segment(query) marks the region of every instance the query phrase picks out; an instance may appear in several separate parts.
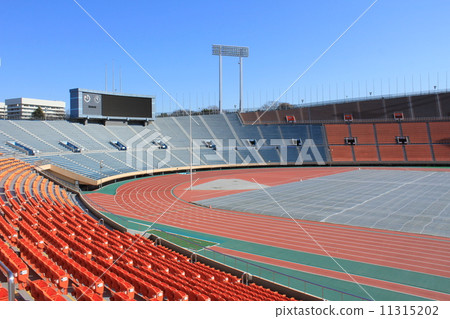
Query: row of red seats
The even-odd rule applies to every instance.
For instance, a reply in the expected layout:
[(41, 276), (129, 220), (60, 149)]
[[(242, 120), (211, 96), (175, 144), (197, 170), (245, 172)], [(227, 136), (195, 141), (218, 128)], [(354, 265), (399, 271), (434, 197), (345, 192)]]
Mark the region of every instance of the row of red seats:
[(24, 200), (24, 197), (20, 194), (20, 189), (19, 187), (15, 187), (12, 189), (16, 195), (14, 196), (11, 191), (9, 186), (12, 180), (17, 177), (17, 176), (20, 171), (14, 171), (9, 176), (4, 184), (4, 186), (6, 198), (13, 209), (20, 209), (20, 204), (18, 203)]
[[(217, 270), (213, 268), (210, 268), (204, 265), (201, 265), (202, 268), (206, 268), (206, 273), (210, 272), (209, 273), (209, 274), (210, 275), (205, 278), (212, 279), (214, 278), (213, 272), (221, 281), (227, 282), (229, 278), (230, 279), (232, 280), (230, 282), (236, 283), (240, 281), (235, 277), (230, 275), (224, 277), (224, 273)], [(159, 265), (162, 264), (166, 264), (171, 263), (173, 267), (179, 266), (180, 264), (181, 263), (176, 263), (170, 260), (163, 259), (159, 259), (158, 261)], [(136, 262), (141, 266), (142, 266), (142, 261), (140, 260)], [(177, 275), (180, 275), (180, 269), (177, 270)], [(257, 299), (261, 299), (262, 295), (258, 298), (254, 298)], [(165, 267), (166, 271), (167, 271), (169, 267)], [(152, 268), (147, 265), (144, 265), (148, 267), (146, 268)], [(244, 289), (240, 292), (241, 295), (244, 290)], [(281, 298), (280, 299), (284, 300), (287, 298)], [(248, 286), (242, 285), (242, 287), (246, 287)], [(187, 265), (191, 265), (192, 267), (192, 264), (185, 264)], [(211, 286), (211, 283), (207, 284)], [(193, 277), (199, 277), (197, 276), (199, 275), (195, 276)], [(161, 270), (161, 268), (158, 269)]]
[[(89, 259), (91, 259), (92, 253), (92, 249), (91, 249), (85, 245), (83, 243), (80, 239), (81, 238), (75, 238), (71, 237), (60, 231), (57, 231), (56, 233), (58, 237), (57, 240), (66, 243), (68, 249), (70, 247), (71, 250), (77, 251), (81, 253)], [(68, 255), (69, 249), (63, 251), (66, 255), (67, 253)]]
[(47, 189), (46, 193), (47, 193), (49, 197), (52, 202), (57, 203), (58, 201), (55, 195), (54, 196), (54, 192), (55, 184), (52, 182), (54, 181), (48, 181), (47, 184)]
[(32, 243), (39, 249), (43, 249), (44, 247), (44, 240), (42, 236), (35, 230), (28, 225), (25, 221), (21, 221), (19, 224), (20, 236), (26, 239)]
[(13, 245), (17, 242), (18, 236), (17, 232), (16, 231), (4, 218), (0, 216), (0, 235), (5, 241), (11, 245)]
[(14, 188), (17, 199), (18, 197), (19, 202), (25, 202), (26, 200), (22, 194), (21, 193), (21, 189), (22, 183), (25, 178), (31, 174), (31, 172), (28, 168), (24, 168), (18, 173), (18, 177), (14, 184)]
[[(234, 285), (240, 281), (234, 276), (228, 275), (228, 277), (224, 277), (224, 273), (217, 270), (213, 268), (210, 268), (205, 265), (200, 264), (201, 268), (205, 268), (210, 271), (211, 274), (205, 278), (208, 280), (212, 280), (214, 277), (211, 273), (219, 274), (219, 276), (222, 276), (220, 282), (214, 282), (216, 283), (208, 282), (204, 279), (203, 280), (204, 282), (199, 284), (199, 282), (195, 283), (191, 283), (197, 286), (209, 286), (222, 285), (221, 289), (222, 288), (226, 288), (230, 290), (237, 290), (230, 293), (235, 293), (235, 295), (242, 297), (243, 295), (248, 294), (247, 299), (250, 300), (260, 300), (265, 296), (261, 296), (257, 297), (258, 293), (251, 295), (252, 289), (242, 284)], [(170, 263), (174, 267), (178, 264), (181, 268), (181, 263), (176, 263), (170, 260), (163, 260), (161, 259), (157, 261), (160, 263)], [(181, 277), (178, 272), (174, 277), (181, 281), (183, 277)], [(142, 264), (139, 260), (136, 265), (137, 266), (142, 267)], [(182, 266), (188, 266), (195, 267), (194, 264), (189, 264), (189, 263)], [(287, 300), (287, 298), (280, 296), (279, 300)], [(191, 278), (199, 278), (199, 275), (195, 275)], [(166, 278), (170, 274), (165, 274)], [(240, 287), (239, 292), (237, 288), (237, 287)], [(193, 271), (190, 275), (195, 273)], [(147, 269), (152, 267), (146, 267)], [(196, 270), (198, 271), (199, 266)], [(152, 275), (155, 276), (154, 272)], [(173, 281), (171, 284), (174, 285)], [(230, 280), (228, 283), (228, 278)], [(158, 270), (161, 271), (161, 268)], [(273, 295), (273, 292), (270, 293)]]
[(135, 287), (135, 291), (143, 297), (144, 299), (154, 301), (163, 301), (163, 292), (158, 288), (152, 285), (135, 275), (130, 273), (120, 266), (116, 264), (109, 265), (106, 261), (98, 260), (98, 263), (110, 271), (129, 282)]
[(39, 176), (33, 181), (32, 188), (33, 194), (36, 199), (36, 201), (40, 203), (43, 202), (43, 198), (40, 196), (40, 192), (38, 191), (38, 187), (44, 178), (43, 176)]
[(31, 243), (25, 239), (21, 239), (18, 243), (22, 259), (42, 278), (44, 278), (55, 286), (62, 291), (66, 293), (69, 283), (69, 279), (67, 274), (61, 269), (52, 261), (45, 256)]
[(27, 176), (24, 181), (24, 187), (25, 198), (30, 201), (30, 203), (34, 206), (38, 205), (37, 204), (37, 202), (35, 202), (32, 196), (30, 191), (31, 187), (30, 188), (31, 181), (38, 175), (34, 173), (30, 171), (30, 172)]
[(67, 227), (70, 231), (74, 233), (77, 238), (80, 237), (84, 239), (89, 241), (93, 239), (92, 238), (90, 234), (79, 224), (78, 225), (68, 224)]
[(113, 255), (105, 250), (104, 247), (99, 247), (101, 246), (96, 244), (98, 243), (92, 243), (92, 241), (85, 240), (81, 238), (77, 238), (80, 244), (84, 245), (86, 247), (92, 251), (92, 255), (98, 257), (96, 258), (101, 258), (107, 261), (111, 264), (113, 261)]
[(28, 267), (26, 265), (8, 245), (2, 241), (0, 241), (0, 260), (14, 273), (15, 282), (19, 285), (19, 289), (23, 289), (24, 285), (28, 279), (29, 273)]
[[(248, 286), (251, 288), (259, 292), (259, 294), (267, 298), (267, 299), (271, 298), (271, 300), (274, 300), (273, 297), (273, 293), (271, 290), (255, 284), (253, 283), (252, 283)], [(274, 299), (276, 300), (287, 300), (291, 301), (296, 300), (293, 298), (289, 298), (284, 295), (281, 295), (281, 299)]]
[(34, 210), (32, 208), (29, 212), (25, 207), (19, 207), (19, 209), (13, 209), (15, 213), (19, 216), (20, 216), (21, 220), (26, 222), (28, 225), (34, 229), (38, 229), (37, 228), (39, 224), (37, 220), (31, 215), (34, 214)]
[(104, 289), (104, 284), (102, 280), (92, 273), (87, 269), (77, 263), (59, 250), (51, 246), (47, 246), (45, 250), (49, 258), (53, 261), (70, 275), (73, 281), (75, 281), (79, 284), (92, 288), (97, 295), (102, 296)]
[(5, 183), (7, 179), (4, 178), (9, 175), (12, 172), (27, 164), (24, 163), (24, 162), (14, 159), (10, 159), (12, 160), (4, 162), (1, 164), (0, 181), (1, 181), (4, 183)]
[(72, 250), (71, 256), (75, 261), (81, 265), (86, 268), (95, 275), (100, 277), (108, 287), (112, 290), (116, 292), (123, 292), (133, 298), (135, 291), (134, 287), (129, 283), (96, 262), (88, 259), (84, 256), (78, 252)]
[(17, 225), (20, 219), (20, 216), (15, 213), (9, 206), (4, 206), (0, 209), (3, 213), (6, 220), (12, 225)]
[(0, 178), (3, 182), (4, 187), (9, 190), (10, 188), (11, 181), (16, 178), (19, 173), (23, 172), (23, 170), (28, 168), (31, 166), (30, 165), (20, 161), (19, 162), (13, 163), (7, 168), (0, 173)]
[(158, 260), (149, 256), (143, 255), (139, 255), (139, 253), (131, 250), (132, 249), (128, 249), (125, 254), (127, 257), (131, 258), (134, 262), (133, 264), (137, 267), (142, 267), (154, 269), (159, 269), (163, 271), (168, 271), (169, 269), (161, 264), (160, 264)]
[(114, 292), (111, 297), (110, 300), (113, 301), (135, 301), (134, 299), (130, 298), (130, 296), (122, 292)]
[[(208, 297), (199, 292), (199, 287), (195, 286), (185, 286), (181, 287), (177, 285), (177, 281), (172, 279), (167, 273), (160, 273), (152, 270), (148, 268), (137, 268), (130, 265), (120, 264), (125, 270), (132, 274), (136, 276), (145, 282), (162, 290), (166, 298), (171, 301), (202, 300), (208, 300)], [(182, 280), (182, 276), (178, 278)]]
[(57, 230), (55, 226), (51, 221), (51, 219), (47, 219), (41, 214), (40, 214), (35, 218), (38, 220), (39, 224), (39, 226), (38, 230), (41, 234), (41, 230), (44, 229), (50, 232), (56, 232)]
[(74, 286), (73, 289), (73, 294), (77, 301), (103, 301), (103, 297), (96, 293), (91, 289), (85, 286)]
[[(54, 221), (52, 220), (54, 219), (52, 214), (42, 207), (38, 206), (34, 206), (36, 211), (37, 211), (37, 216), (35, 217), (39, 217), (39, 216), (46, 220), (50, 222)], [(26, 205), (25, 203), (24, 205)]]
[(28, 281), (27, 286), (27, 290), (29, 290), (32, 297), (37, 301), (66, 301), (66, 300), (58, 291), (53, 288), (48, 286), (48, 283), (42, 280), (37, 280), (33, 281)]
[[(178, 276), (170, 273), (162, 274), (158, 272), (154, 272), (149, 269), (145, 269), (144, 272), (153, 277), (155, 277), (164, 282), (172, 286), (181, 291), (185, 292), (190, 296), (194, 295), (196, 299), (203, 294), (211, 296), (211, 299), (219, 301), (222, 300), (253, 300), (250, 298), (244, 298), (245, 296), (241, 294), (234, 295), (229, 293), (226, 289), (217, 289), (221, 285), (225, 285), (224, 283), (217, 281), (213, 279), (204, 279), (200, 277), (191, 278), (189, 277)], [(195, 287), (195, 290), (193, 291), (192, 287)], [(205, 290), (204, 287), (208, 287)], [(211, 295), (215, 293), (215, 296)]]
[[(186, 275), (196, 277), (202, 276), (203, 278), (212, 280), (214, 279), (223, 281), (238, 282), (240, 280), (236, 277), (213, 268), (209, 268), (202, 264), (195, 264), (189, 263), (186, 257), (166, 250), (160, 251), (166, 247), (158, 246), (154, 246), (151, 241), (151, 245), (145, 246), (143, 244), (144, 240), (149, 240), (141, 237), (142, 243), (133, 243), (133, 247), (137, 247), (139, 251), (142, 255), (145, 251), (147, 255), (152, 257), (152, 259), (146, 259), (142, 258), (136, 262), (141, 266), (145, 266), (149, 268), (158, 268), (182, 276)], [(172, 258), (166, 258), (170, 256)]]
[(201, 268), (203, 268), (205, 272), (215, 276), (219, 281), (227, 281), (232, 283), (236, 283), (240, 282), (240, 279), (235, 276), (226, 273), (221, 271), (202, 263), (198, 262), (194, 263), (201, 266)]
[(39, 231), (40, 235), (44, 238), (47, 243), (55, 247), (61, 251), (65, 254), (68, 254), (69, 250), (69, 245), (58, 236), (55, 236), (58, 232), (55, 227), (54, 231), (51, 231), (44, 227), (40, 226)]
[(113, 256), (113, 262), (115, 262), (119, 260), (120, 259), (123, 263), (128, 264), (133, 264), (135, 258), (131, 258), (127, 252), (129, 251), (124, 250), (118, 245), (111, 244), (108, 246), (104, 245), (106, 246), (103, 247), (105, 251)]
[(64, 226), (68, 224), (71, 220), (70, 218), (65, 219), (66, 215), (62, 212), (56, 210), (58, 209), (55, 205), (51, 205), (44, 202), (42, 202), (42, 206), (41, 210), (45, 209), (46, 211), (50, 213), (55, 223), (55, 225), (60, 225)]
[(145, 248), (146, 249), (153, 253), (156, 251), (159, 252), (160, 256), (167, 259), (170, 259), (187, 262), (190, 259), (185, 256), (166, 247), (159, 245), (154, 245), (156, 244), (152, 241), (136, 233), (133, 237), (138, 239), (141, 248), (142, 246), (145, 252)]

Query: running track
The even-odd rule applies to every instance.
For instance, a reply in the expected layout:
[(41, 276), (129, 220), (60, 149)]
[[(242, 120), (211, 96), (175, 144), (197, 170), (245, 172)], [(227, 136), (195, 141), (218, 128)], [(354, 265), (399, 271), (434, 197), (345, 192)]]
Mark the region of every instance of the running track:
[[(229, 194), (234, 191), (189, 191), (189, 175), (173, 174), (129, 182), (119, 187), (115, 195), (92, 193), (87, 196), (110, 212), (121, 215), (157, 223), (239, 240), (321, 255), (326, 255), (325, 251), (335, 258), (338, 258), (441, 276), (446, 278), (450, 277), (450, 239), (426, 235), (401, 233), (397, 232), (306, 221), (298, 221), (301, 227), (291, 219), (247, 213), (211, 209), (191, 204), (185, 200), (197, 200)], [(220, 178), (240, 178), (271, 186), (349, 171), (356, 168), (302, 168), (257, 169), (250, 169), (197, 172), (193, 177), (194, 185)]]

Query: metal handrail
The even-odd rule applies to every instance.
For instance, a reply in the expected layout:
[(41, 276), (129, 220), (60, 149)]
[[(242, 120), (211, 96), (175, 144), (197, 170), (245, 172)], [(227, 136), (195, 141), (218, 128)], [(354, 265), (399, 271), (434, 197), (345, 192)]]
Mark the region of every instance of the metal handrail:
[(0, 260), (0, 268), (4, 270), (6, 272), (8, 279), (8, 300), (10, 301), (14, 301), (15, 299), (15, 288), (14, 275), (12, 271), (2, 262)]

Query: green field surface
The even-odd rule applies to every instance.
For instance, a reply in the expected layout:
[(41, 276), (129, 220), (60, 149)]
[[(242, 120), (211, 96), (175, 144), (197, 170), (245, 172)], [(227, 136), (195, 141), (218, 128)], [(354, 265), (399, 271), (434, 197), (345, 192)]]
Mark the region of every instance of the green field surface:
[(190, 237), (182, 236), (161, 231), (153, 229), (145, 232), (148, 234), (153, 234), (164, 239), (184, 248), (188, 249), (192, 251), (198, 251), (211, 246), (217, 245), (217, 243)]

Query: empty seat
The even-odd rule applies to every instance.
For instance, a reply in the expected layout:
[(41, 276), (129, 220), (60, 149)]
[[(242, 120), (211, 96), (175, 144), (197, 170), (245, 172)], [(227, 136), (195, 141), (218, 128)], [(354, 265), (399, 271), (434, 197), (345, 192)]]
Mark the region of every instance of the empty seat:
[(408, 161), (423, 161), (428, 162), (432, 161), (432, 158), (431, 149), (430, 145), (405, 145), (405, 148)]
[(325, 127), (328, 143), (328, 144), (333, 145), (337, 144), (344, 145), (345, 143), (344, 138), (350, 136), (349, 133), (349, 126), (345, 124), (326, 124)]
[(2, 241), (0, 241), (0, 260), (14, 273), (15, 282), (19, 284), (19, 288), (21, 289), (28, 279), (29, 275), (29, 271), (27, 265), (23, 261), (23, 260), (19, 258), (13, 250), (6, 244)]
[(339, 162), (349, 162), (353, 161), (352, 149), (350, 145), (330, 145), (330, 147), (329, 147), (332, 160), (332, 161)]
[(73, 288), (73, 292), (75, 297), (77, 301), (103, 301), (103, 297), (98, 294), (97, 294), (91, 289), (85, 286), (74, 286)]
[(402, 123), (402, 130), (403, 136), (408, 136), (409, 138), (409, 143), (413, 144), (424, 143), (429, 143), (429, 138), (428, 134), (427, 123), (423, 122), (421, 123)]
[(377, 136), (377, 140), (379, 144), (395, 144), (396, 142), (395, 138), (400, 135), (399, 123), (380, 123), (375, 125), (376, 129)]
[(380, 144), (379, 148), (381, 160), (389, 162), (390, 161), (403, 161), (405, 160), (403, 151), (403, 147), (400, 145), (385, 145), (381, 146)]
[(429, 124), (432, 142), (434, 144), (450, 144), (450, 122), (430, 122)]
[(357, 143), (360, 144), (375, 144), (375, 139), (374, 128), (373, 124), (352, 124), (350, 125), (351, 133), (352, 137), (356, 137), (357, 139)]
[(8, 298), (8, 290), (5, 288), (0, 287), (0, 301), (6, 301), (10, 300)]
[(444, 145), (434, 144), (433, 147), (435, 158), (436, 161), (445, 162), (450, 162), (450, 144)]
[(37, 280), (33, 281), (28, 281), (27, 289), (29, 290), (32, 297), (37, 301), (66, 301), (66, 299), (62, 297), (60, 293), (59, 293), (53, 288), (48, 286), (48, 285), (45, 281), (41, 280)]
[(134, 299), (122, 292), (116, 292), (114, 293), (113, 293), (110, 300), (113, 301), (134, 301)]
[(375, 145), (356, 145), (354, 146), (355, 158), (357, 162), (378, 161), (378, 155), (377, 150)]
[(5, 219), (0, 216), (0, 236), (2, 236), (6, 242), (7, 242), (13, 246), (16, 242), (18, 237), (18, 235), (16, 231)]

